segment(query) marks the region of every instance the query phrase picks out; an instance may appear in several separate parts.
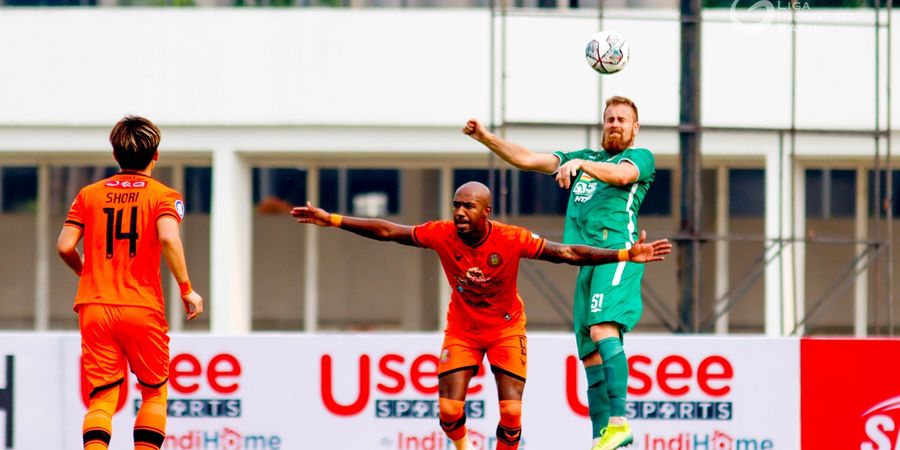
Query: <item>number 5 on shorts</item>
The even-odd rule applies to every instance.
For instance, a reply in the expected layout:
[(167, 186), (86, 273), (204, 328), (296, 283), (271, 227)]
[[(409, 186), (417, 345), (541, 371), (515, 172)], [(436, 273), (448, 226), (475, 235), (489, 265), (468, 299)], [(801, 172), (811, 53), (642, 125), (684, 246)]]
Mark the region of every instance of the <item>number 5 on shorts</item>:
[(605, 294), (599, 293), (593, 295), (591, 301), (591, 313), (596, 313), (602, 311), (603, 295)]

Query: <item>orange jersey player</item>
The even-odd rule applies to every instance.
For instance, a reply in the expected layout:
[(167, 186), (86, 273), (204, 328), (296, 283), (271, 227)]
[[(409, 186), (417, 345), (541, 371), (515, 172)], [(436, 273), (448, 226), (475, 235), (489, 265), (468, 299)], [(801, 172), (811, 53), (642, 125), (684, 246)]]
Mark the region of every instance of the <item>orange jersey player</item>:
[[(126, 362), (141, 384), (142, 403), (135, 420), (133, 435), (135, 449), (160, 449), (165, 439), (169, 354), (165, 303), (160, 280), (160, 256), (164, 257), (179, 286), (188, 319), (193, 319), (203, 312), (203, 299), (191, 288), (178, 229), (184, 213), (184, 203), (178, 193), (150, 177), (157, 160), (160, 131), (149, 120), (129, 115), (116, 124), (110, 135), (114, 156), (121, 169), (120, 173), (83, 188), (73, 202), (58, 240), (58, 251), (64, 261), (80, 278), (74, 305), (82, 338), (82, 369), (91, 387), (90, 400), (83, 424), (83, 441), (85, 450), (107, 450), (111, 439), (111, 421), (125, 377)], [(78, 252), (77, 244), (84, 237), (84, 260)]]
[(490, 190), (482, 183), (470, 182), (458, 187), (453, 200), (453, 220), (430, 222), (412, 227), (377, 219), (366, 219), (332, 214), (311, 205), (293, 208), (292, 215), (301, 223), (338, 227), (368, 238), (433, 249), (437, 252), (448, 281), (453, 288), (438, 370), (440, 425), (457, 450), (470, 448), (466, 430), (465, 397), (469, 384), (486, 354), (497, 384), (500, 416), (497, 431), (497, 450), (518, 449), (521, 436), (522, 395), (526, 381), (527, 349), (524, 306), (516, 286), (519, 261), (524, 258), (577, 265), (594, 265), (628, 260), (636, 262), (661, 261), (672, 249), (667, 240), (644, 243), (644, 235), (630, 250), (611, 250), (579, 245), (565, 245), (540, 238), (526, 229), (489, 220), (492, 209)]

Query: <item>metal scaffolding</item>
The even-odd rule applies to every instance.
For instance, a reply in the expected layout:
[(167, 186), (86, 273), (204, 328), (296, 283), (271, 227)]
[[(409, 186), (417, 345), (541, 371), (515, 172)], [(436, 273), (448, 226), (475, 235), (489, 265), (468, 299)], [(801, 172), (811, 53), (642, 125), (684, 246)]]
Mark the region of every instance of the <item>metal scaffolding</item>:
[[(823, 295), (809, 301), (797, 295), (797, 283), (791, 283), (791, 298), (780, 297), (780, 308), (790, 312), (781, 324), (766, 324), (767, 335), (772, 328), (780, 335), (806, 336), (809, 326), (859, 279), (871, 271), (873, 312), (864, 307), (864, 323), (857, 320), (854, 326), (856, 335), (894, 335), (893, 234), (891, 120), (891, 71), (892, 3), (875, 0), (873, 28), (875, 35), (875, 88), (874, 125), (872, 130), (821, 128), (802, 128), (797, 126), (797, 30), (805, 24), (798, 22), (799, 0), (792, 0), (790, 11), (791, 42), (790, 93), (790, 125), (784, 128), (703, 126), (700, 122), (700, 35), (703, 23), (717, 20), (703, 16), (699, 0), (682, 0), (679, 19), (681, 26), (681, 83), (680, 124), (676, 126), (642, 125), (641, 129), (677, 132), (680, 137), (681, 204), (678, 230), (668, 237), (677, 243), (680, 291), (677, 312), (667, 311), (665, 300), (646, 283), (644, 287), (645, 304), (669, 331), (693, 333), (723, 332), (719, 322), (743, 297), (753, 284), (763, 278), (768, 268), (786, 252), (790, 254), (791, 272), (795, 278), (804, 276), (797, 269), (797, 254), (805, 251), (805, 244), (854, 245), (857, 251)], [(786, 170), (793, 171), (796, 166), (797, 136), (804, 135), (864, 136), (873, 139), (873, 184), (871, 232), (850, 239), (813, 237), (796, 231), (796, 214), (779, 215), (779, 231), (788, 225), (792, 233), (779, 232), (777, 236), (746, 236), (705, 232), (700, 226), (702, 153), (699, 138), (705, 132), (761, 132), (778, 134), (779, 156), (788, 162)], [(509, 0), (491, 0), (490, 5), (490, 122), (492, 130), (505, 138), (508, 128), (566, 128), (584, 132), (590, 143), (591, 128), (603, 125), (557, 122), (516, 122), (507, 119), (507, 19), (511, 16), (548, 16), (557, 10), (510, 9)], [(700, 245), (707, 242), (726, 243), (743, 241), (761, 242), (765, 248), (748, 271), (716, 295), (712, 314), (704, 316), (699, 289)], [(529, 269), (523, 273), (539, 288), (563, 319), (569, 322), (570, 300), (562, 296), (540, 269)], [(497, 191), (500, 215), (506, 211), (506, 175), (509, 169), (501, 167), (497, 177), (493, 176), (497, 163), (495, 155), (490, 152), (491, 188)], [(599, 30), (610, 16), (600, 0), (595, 12)], [(591, 11), (570, 11), (564, 16), (583, 18)], [(602, 81), (598, 81), (598, 98), (603, 99)], [(820, 22), (819, 25), (840, 26), (844, 23)], [(882, 305), (887, 309), (885, 322), (879, 309)], [(796, 210), (792, 193), (789, 210)], [(857, 206), (857, 215), (870, 213)], [(598, 103), (602, 122), (602, 101)], [(651, 16), (645, 20), (662, 20)], [(630, 20), (642, 20), (630, 15)], [(779, 181), (779, 191), (785, 184)]]

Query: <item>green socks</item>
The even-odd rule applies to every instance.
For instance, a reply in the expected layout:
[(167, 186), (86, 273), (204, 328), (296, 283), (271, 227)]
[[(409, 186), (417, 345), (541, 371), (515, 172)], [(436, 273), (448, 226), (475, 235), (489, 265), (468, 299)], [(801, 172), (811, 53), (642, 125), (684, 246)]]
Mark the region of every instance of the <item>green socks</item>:
[(628, 365), (627, 358), (624, 352), (620, 338), (616, 337), (610, 337), (597, 342), (598, 351), (603, 361), (601, 365), (606, 382), (609, 399), (610, 410), (609, 415), (613, 417), (625, 417), (625, 411), (628, 375)]
[(603, 369), (603, 365), (596, 365), (585, 368), (588, 386), (587, 395), (589, 415), (592, 426), (592, 438), (599, 438), (603, 430), (607, 425), (610, 415), (609, 398), (606, 384), (606, 380)]

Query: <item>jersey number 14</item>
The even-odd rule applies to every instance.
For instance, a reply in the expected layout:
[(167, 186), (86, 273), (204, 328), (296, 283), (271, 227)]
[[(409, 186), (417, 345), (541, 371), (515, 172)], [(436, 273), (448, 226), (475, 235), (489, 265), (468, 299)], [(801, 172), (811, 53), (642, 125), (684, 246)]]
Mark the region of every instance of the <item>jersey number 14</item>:
[(114, 240), (129, 240), (129, 256), (133, 258), (136, 254), (138, 234), (137, 231), (137, 206), (130, 207), (129, 231), (125, 234), (122, 229), (124, 209), (102, 208), (106, 216), (106, 255), (107, 259), (113, 258)]

